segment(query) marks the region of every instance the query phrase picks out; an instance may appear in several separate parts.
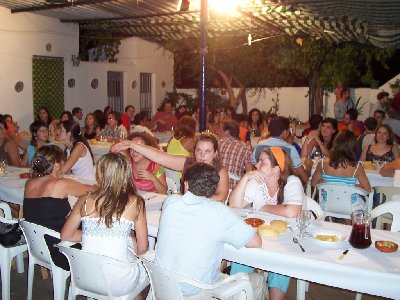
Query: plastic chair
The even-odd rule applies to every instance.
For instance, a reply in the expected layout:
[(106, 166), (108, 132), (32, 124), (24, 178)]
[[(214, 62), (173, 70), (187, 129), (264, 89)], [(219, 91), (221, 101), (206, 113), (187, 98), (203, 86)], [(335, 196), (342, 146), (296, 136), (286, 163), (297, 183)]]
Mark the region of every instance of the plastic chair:
[(379, 205), (371, 211), (371, 219), (373, 219), (385, 214), (391, 214), (392, 216), (391, 232), (399, 232), (400, 230), (400, 200), (393, 200)]
[(322, 194), (324, 190), (326, 193), (326, 204), (323, 210), (325, 216), (348, 219), (351, 219), (351, 215), (353, 211), (351, 200), (352, 194), (357, 194), (365, 197), (368, 202), (368, 197), (369, 193), (359, 188), (351, 186), (323, 183), (316, 186), (319, 193), (319, 198), (321, 203), (323, 196)]
[(324, 218), (324, 213), (321, 207), (315, 200), (310, 197), (306, 196), (306, 208), (314, 213), (315, 220), (323, 220)]
[(28, 246), (29, 256), (28, 283), (28, 300), (32, 300), (32, 293), (34, 274), (34, 270), (35, 264), (51, 270), (53, 283), (53, 296), (54, 300), (63, 300), (65, 293), (66, 279), (70, 276), (70, 272), (56, 266), (52, 260), (51, 256), (44, 238), (44, 235), (48, 235), (60, 239), (60, 234), (50, 229), (24, 220), (20, 220), (20, 225), (22, 229)]
[(174, 180), (168, 177), (166, 177), (167, 189), (167, 194), (173, 194), (178, 192), (177, 187), (177, 186)]
[[(128, 299), (134, 299), (141, 291), (136, 290), (128, 294), (121, 296), (113, 296), (110, 290), (110, 286), (103, 275), (108, 271), (104, 268), (109, 265), (124, 269), (132, 267), (133, 263), (123, 262), (110, 257), (105, 256), (84, 251), (60, 245), (56, 245), (59, 249), (67, 258), (69, 262), (71, 270), (71, 281), (69, 293), (69, 299), (76, 299), (76, 295), (80, 295), (101, 300), (112, 299), (118, 300)], [(132, 281), (132, 285), (136, 284)]]
[(148, 273), (151, 284), (151, 291), (153, 299), (162, 300), (172, 300), (185, 299), (181, 294), (179, 287), (179, 283), (186, 283), (190, 285), (210, 292), (210, 300), (212, 296), (218, 299), (225, 299), (237, 295), (236, 299), (247, 299), (251, 300), (254, 298), (251, 284), (246, 275), (245, 278), (243, 273), (238, 273), (227, 278), (213, 285), (206, 284), (169, 269), (161, 267), (156, 264), (145, 259), (143, 259), (143, 263)]
[[(379, 199), (378, 205), (384, 203), (384, 201), (391, 201), (394, 196), (396, 195), (400, 195), (400, 187), (384, 186), (376, 186), (378, 187), (374, 187), (375, 191), (378, 196), (378, 201)], [(387, 215), (382, 215), (377, 218), (376, 224), (376, 228), (381, 229), (383, 228), (383, 224), (391, 224), (392, 220), (391, 216)]]
[[(16, 257), (17, 267), (17, 273), (24, 273), (24, 269), (23, 252), (27, 251), (27, 247), (26, 243), (9, 246), (4, 246), (0, 244), (0, 268), (1, 272), (2, 292), (2, 300), (10, 300), (10, 279), (11, 263), (13, 258)], [(17, 223), (17, 221), (12, 219), (10, 207), (5, 203), (0, 203), (0, 208), (3, 212), (4, 217), (0, 217), (0, 221), (4, 223), (13, 224)]]

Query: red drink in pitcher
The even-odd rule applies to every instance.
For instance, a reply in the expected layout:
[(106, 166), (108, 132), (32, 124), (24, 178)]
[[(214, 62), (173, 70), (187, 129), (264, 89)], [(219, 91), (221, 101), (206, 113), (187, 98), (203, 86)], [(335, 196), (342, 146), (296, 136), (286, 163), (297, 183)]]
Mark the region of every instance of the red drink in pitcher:
[(371, 218), (370, 214), (360, 210), (352, 212), (352, 217), (353, 225), (351, 233), (349, 238), (349, 242), (354, 248), (363, 249), (368, 248), (371, 244), (370, 222)]

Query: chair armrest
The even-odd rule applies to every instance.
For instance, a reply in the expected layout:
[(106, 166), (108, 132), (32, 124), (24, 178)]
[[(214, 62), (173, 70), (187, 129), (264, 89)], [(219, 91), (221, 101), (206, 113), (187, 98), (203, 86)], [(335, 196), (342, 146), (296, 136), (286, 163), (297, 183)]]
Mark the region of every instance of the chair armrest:
[[(155, 250), (148, 250), (147, 252), (143, 254), (138, 256), (141, 259), (143, 259), (150, 262), (154, 262), (155, 256)], [(131, 251), (134, 253), (134, 252), (132, 249)]]

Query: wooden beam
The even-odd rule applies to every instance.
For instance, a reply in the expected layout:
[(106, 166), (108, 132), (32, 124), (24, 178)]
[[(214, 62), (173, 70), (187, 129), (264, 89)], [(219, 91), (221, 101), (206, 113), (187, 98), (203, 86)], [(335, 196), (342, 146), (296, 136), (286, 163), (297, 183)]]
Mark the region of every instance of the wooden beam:
[(133, 16), (119, 17), (109, 18), (87, 19), (78, 19), (74, 20), (68, 19), (61, 19), (60, 21), (64, 23), (78, 23), (83, 24), (87, 23), (100, 22), (126, 20), (137, 20), (147, 18), (163, 17), (168, 16), (180, 15), (194, 13), (198, 13), (201, 11), (195, 10), (191, 11), (187, 11), (181, 12), (182, 11), (165, 13), (153, 14), (141, 15)]
[(23, 8), (19, 8), (11, 9), (11, 13), (32, 12), (47, 10), (63, 8), (66, 7), (87, 5), (96, 4), (115, 1), (116, 0), (79, 0), (71, 2), (67, 0), (65, 0), (65, 3), (52, 3), (50, 2), (43, 5), (37, 6), (32, 6)]

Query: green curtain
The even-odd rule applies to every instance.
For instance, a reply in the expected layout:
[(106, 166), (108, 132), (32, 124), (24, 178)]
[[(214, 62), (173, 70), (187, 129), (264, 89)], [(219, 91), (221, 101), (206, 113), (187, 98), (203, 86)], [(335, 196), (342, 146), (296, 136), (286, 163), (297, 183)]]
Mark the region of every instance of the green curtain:
[(63, 110), (64, 112), (64, 62), (63, 58), (53, 57), (34, 56), (32, 65), (33, 71), (32, 70), (33, 78), (33, 105), (34, 119), (36, 119), (39, 108), (45, 106), (49, 111), (49, 115), (53, 118), (58, 118)]

